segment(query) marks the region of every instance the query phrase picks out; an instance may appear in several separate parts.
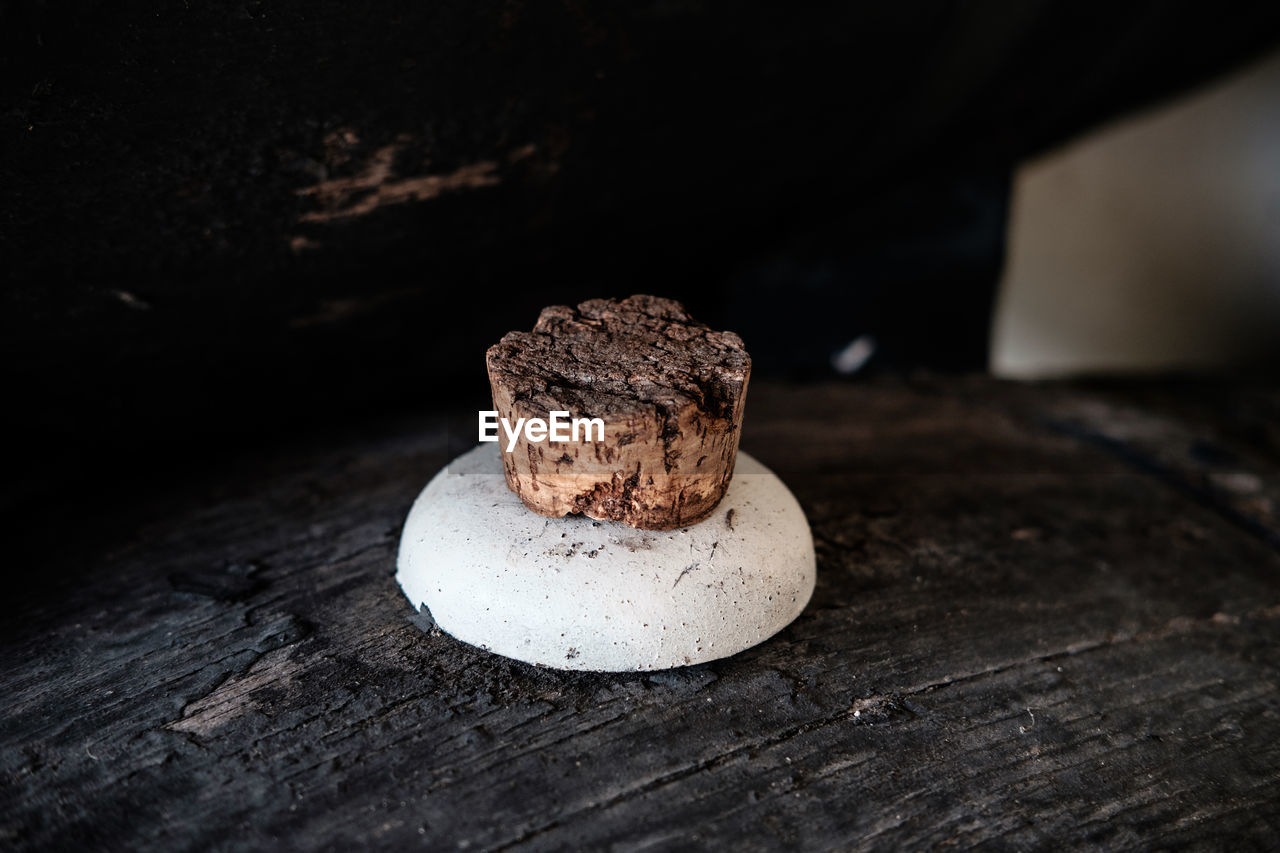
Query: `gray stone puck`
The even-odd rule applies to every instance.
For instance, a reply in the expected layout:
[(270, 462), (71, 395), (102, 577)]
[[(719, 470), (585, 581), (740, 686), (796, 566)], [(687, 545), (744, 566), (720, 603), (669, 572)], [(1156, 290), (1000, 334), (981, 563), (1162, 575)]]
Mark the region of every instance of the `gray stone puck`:
[(778, 477), (744, 452), (738, 454), (735, 474), (726, 495), (708, 518), (688, 527), (659, 531), (634, 529), (623, 524), (573, 516), (551, 519), (532, 514), (507, 487), (497, 445), (483, 444), (455, 459), (432, 479), (410, 509), (400, 544), (397, 579), (411, 603), (445, 632), (469, 644), (528, 663), (563, 669), (607, 671), (657, 670), (723, 658), (760, 643), (793, 621), (807, 604), (815, 584), (815, 557), (810, 528), (798, 503)]

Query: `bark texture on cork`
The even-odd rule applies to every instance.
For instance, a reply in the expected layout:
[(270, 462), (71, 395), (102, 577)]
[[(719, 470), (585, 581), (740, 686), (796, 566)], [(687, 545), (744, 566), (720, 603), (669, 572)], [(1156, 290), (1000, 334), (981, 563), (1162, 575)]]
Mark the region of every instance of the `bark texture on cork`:
[(604, 441), (531, 442), (522, 434), (512, 452), (502, 454), (507, 483), (529, 509), (543, 516), (560, 517), (574, 513), (648, 529), (667, 529), (694, 523), (708, 516), (723, 496), (733, 475), (751, 363), (740, 337), (731, 332), (717, 332), (694, 320), (678, 301), (638, 294), (622, 300), (596, 299), (573, 306), (552, 306), (543, 310), (532, 332), (510, 332), (487, 352), (486, 360), (496, 411), (514, 425), (518, 418), (549, 418), (551, 411), (568, 411), (573, 418), (600, 418), (605, 422)]

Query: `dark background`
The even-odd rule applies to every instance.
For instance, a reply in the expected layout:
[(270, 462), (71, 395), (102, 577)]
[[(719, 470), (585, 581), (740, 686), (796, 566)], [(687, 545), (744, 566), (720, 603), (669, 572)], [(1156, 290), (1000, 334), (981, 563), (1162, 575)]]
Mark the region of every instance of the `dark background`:
[(137, 471), (262, 436), (440, 399), (485, 401), (482, 351), (510, 328), (529, 328), (543, 304), (644, 291), (683, 299), (701, 320), (742, 333), (762, 377), (829, 375), (831, 355), (861, 333), (879, 341), (874, 367), (971, 370), (984, 368), (993, 291), (1002, 264), (1011, 172), (1021, 160), (1109, 118), (1236, 67), (1277, 42), (1280, 5), (1193, 2), (860, 4), (501, 2), (47, 2), (0, 0), (0, 239), (4, 389), (15, 441), (6, 505), (52, 481), (51, 469)]
[[(1038, 2), (813, 5), (733, 3), (242, 2), (0, 0), (0, 312), (6, 451), (3, 483), (5, 614), (0, 624), (0, 848), (130, 849), (435, 847), (581, 849), (633, 844), (740, 847), (1274, 848), (1280, 798), (1279, 656), (1280, 396), (1270, 380), (1029, 385), (956, 374), (985, 368), (992, 293), (1004, 258), (1011, 174), (1026, 157), (1245, 63), (1278, 42), (1280, 4)], [(509, 329), (530, 327), (543, 304), (641, 291), (682, 298), (702, 320), (742, 333), (761, 379), (831, 377), (830, 355), (863, 333), (878, 340), (870, 382), (753, 382), (742, 446), (785, 480), (810, 521), (819, 568), (816, 594), (801, 618), (767, 644), (710, 665), (646, 674), (571, 673), (522, 665), (429, 631), (392, 580), (403, 515), (424, 482), (453, 456), (447, 420), (488, 406), (482, 351)]]

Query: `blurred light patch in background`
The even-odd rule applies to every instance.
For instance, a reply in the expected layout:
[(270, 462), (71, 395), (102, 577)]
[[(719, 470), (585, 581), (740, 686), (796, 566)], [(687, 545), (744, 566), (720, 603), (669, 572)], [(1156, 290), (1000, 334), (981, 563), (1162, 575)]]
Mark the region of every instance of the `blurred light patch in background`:
[(1000, 377), (1035, 378), (1076, 374), (1181, 370), (1196, 371), (1280, 361), (1280, 52), (1236, 74), (1172, 103), (1105, 128), (1022, 167), (1015, 184), (1008, 256), (992, 332), (991, 369)]

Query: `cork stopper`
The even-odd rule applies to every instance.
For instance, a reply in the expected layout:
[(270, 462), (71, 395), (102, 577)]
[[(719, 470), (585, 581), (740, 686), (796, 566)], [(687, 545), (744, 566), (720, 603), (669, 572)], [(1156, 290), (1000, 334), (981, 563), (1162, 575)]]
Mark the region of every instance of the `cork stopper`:
[(734, 471), (751, 362), (740, 338), (732, 332), (717, 332), (691, 318), (681, 303), (644, 294), (622, 299), (595, 299), (573, 306), (552, 306), (543, 310), (531, 332), (510, 332), (487, 352), (486, 359), (498, 424), (496, 429), (507, 485), (531, 511), (549, 518), (577, 514), (645, 529), (667, 529), (692, 524), (708, 516), (723, 497)]

